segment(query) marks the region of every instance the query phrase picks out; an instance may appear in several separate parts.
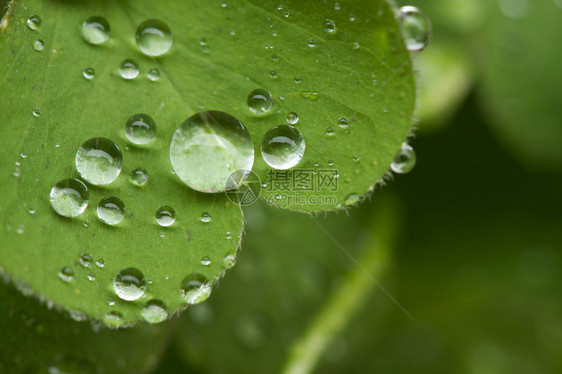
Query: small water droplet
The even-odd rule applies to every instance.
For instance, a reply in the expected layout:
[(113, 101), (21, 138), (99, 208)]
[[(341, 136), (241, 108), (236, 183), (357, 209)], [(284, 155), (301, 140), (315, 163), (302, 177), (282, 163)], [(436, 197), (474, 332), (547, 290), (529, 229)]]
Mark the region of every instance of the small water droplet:
[(272, 79), (276, 79), (278, 76), (276, 72), (277, 71), (272, 71), (270, 72), (270, 76)]
[(335, 21), (329, 19), (325, 19), (327, 20), (324, 23), (324, 31), (329, 34), (335, 34), (337, 30), (336, 26)]
[(96, 279), (96, 278), (95, 274), (91, 273), (89, 275), (88, 273), (87, 279), (90, 281), (95, 281)]
[(173, 41), (172, 33), (167, 24), (162, 21), (155, 19), (150, 19), (140, 24), (137, 29), (135, 35), (137, 44), (142, 53), (149, 56), (160, 56), (167, 52), (171, 48)]
[(26, 23), (27, 23), (28, 28), (32, 30), (37, 30), (40, 28), (41, 24), (41, 19), (40, 17), (36, 15), (33, 15), (28, 18)]
[(16, 233), (21, 235), (22, 234), (24, 233), (25, 229), (23, 224), (19, 224), (16, 229)]
[(161, 323), (167, 319), (168, 315), (165, 304), (159, 300), (154, 299), (149, 301), (148, 301), (141, 311), (142, 316), (144, 320), (152, 324)]
[(201, 263), (204, 266), (209, 266), (211, 263), (211, 261), (209, 257), (206, 256), (202, 258)]
[(416, 157), (414, 149), (408, 144), (404, 143), (401, 147), (401, 149), (398, 153), (394, 160), (391, 164), (391, 168), (395, 173), (400, 174), (404, 174), (410, 172), (414, 167), (416, 163)]
[(38, 118), (38, 116), (39, 118), (41, 114), (41, 110), (37, 108), (38, 109), (34, 109), (33, 112), (33, 116)]
[(261, 145), (261, 151), (264, 161), (271, 167), (275, 169), (285, 170), (293, 167), (299, 163), (303, 156), (305, 151), (305, 140), (299, 130), (292, 126), (288, 125), (282, 125), (271, 128), (264, 136)]
[(28, 213), (32, 215), (36, 213), (36, 211), (35, 207), (31, 206), (29, 207), (28, 208)]
[(125, 127), (125, 133), (128, 140), (132, 143), (138, 145), (143, 145), (148, 143), (154, 140), (156, 131), (156, 124), (154, 120), (148, 115), (139, 113), (132, 116), (127, 120)]
[(94, 69), (90, 68), (86, 68), (83, 72), (84, 79), (85, 78), (89, 80), (93, 79), (95, 77), (95, 73)]
[(361, 47), (359, 42), (355, 41), (354, 43), (353, 41), (353, 49), (356, 50), (360, 48)]
[(184, 300), (189, 304), (198, 304), (206, 300), (210, 295), (212, 290), (212, 286), (208, 279), (204, 276), (198, 273), (194, 273), (183, 280), (181, 290), (180, 288), (180, 293)]
[(259, 88), (254, 90), (248, 95), (247, 102), (250, 111), (256, 114), (261, 115), (267, 113), (271, 108), (273, 103), (273, 99), (271, 94), (269, 91), (262, 88)]
[(286, 120), (288, 124), (293, 125), (299, 122), (299, 117), (297, 113), (295, 112), (289, 112), (286, 117)]
[(252, 139), (247, 129), (238, 119), (227, 113), (218, 111), (206, 111), (194, 115), (187, 119), (176, 131), (172, 139), (170, 147), (170, 157), (172, 166), (178, 177), (189, 187), (200, 192), (222, 192), (229, 188), (228, 179), (234, 172), (242, 170), (251, 170), (254, 160), (254, 147)]
[(400, 8), (399, 19), (404, 39), (406, 46), (409, 51), (418, 51), (422, 50), (427, 46), (431, 32), (431, 24), (429, 20), (418, 8), (411, 6), (405, 6)]
[(120, 64), (119, 69), (119, 73), (121, 77), (127, 80), (130, 80), (135, 78), (138, 76), (139, 72), (138, 64), (134, 60), (130, 59), (126, 59)]
[(227, 240), (231, 240), (232, 238), (232, 234), (231, 232), (227, 232), (226, 234), (226, 238)]
[(119, 312), (113, 311), (108, 313), (103, 317), (103, 322), (107, 325), (111, 327), (118, 327), (122, 326), (124, 322), (122, 316)]
[(335, 131), (332, 127), (328, 127), (326, 130), (326, 135), (331, 136), (335, 135)]
[(74, 278), (74, 272), (71, 268), (67, 267), (63, 267), (58, 274), (59, 278), (65, 282), (69, 282), (73, 280)]
[(40, 39), (38, 39), (33, 42), (33, 49), (36, 51), (42, 51), (44, 48), (44, 42)]
[(209, 213), (206, 212), (201, 215), (201, 221), (205, 223), (207, 223), (211, 222), (212, 219)]
[(139, 187), (143, 186), (148, 182), (149, 178), (148, 172), (144, 168), (140, 167), (136, 167), (138, 168), (133, 169), (130, 176), (131, 182), (135, 185)]
[(105, 263), (103, 259), (98, 259), (96, 262), (96, 266), (101, 269), (102, 268), (105, 266)]
[(82, 267), (86, 268), (90, 267), (93, 261), (92, 255), (85, 253), (80, 256), (79, 261)]
[(308, 47), (312, 48), (316, 46), (316, 40), (312, 38), (308, 39), (307, 43)]
[(344, 204), (347, 205), (353, 205), (357, 203), (359, 201), (360, 197), (358, 194), (353, 193), (348, 195), (347, 195), (344, 200)]
[(349, 122), (347, 118), (345, 117), (340, 117), (338, 120), (338, 125), (342, 128), (347, 128), (349, 126)]
[(354, 155), (352, 158), (353, 161), (357, 163), (358, 161), (359, 163), (360, 158), (358, 157), (360, 156)]
[(236, 254), (230, 254), (232, 255), (227, 255), (223, 260), (223, 265), (225, 269), (231, 269), (236, 263)]
[(120, 270), (116, 275), (113, 282), (113, 287), (117, 296), (123, 300), (130, 301), (136, 300), (144, 295), (146, 287), (145, 277), (141, 271), (132, 267), (131, 267)]
[(153, 81), (154, 82), (158, 81), (160, 78), (160, 73), (158, 69), (156, 68), (151, 68), (148, 72), (147, 77), (148, 75), (149, 80)]
[(114, 181), (120, 174), (122, 167), (122, 154), (118, 146), (110, 140), (105, 138), (92, 138), (81, 145), (76, 154), (75, 162), (77, 170), (82, 178), (94, 185), (105, 185)]
[(329, 159), (328, 164), (329, 166), (333, 166), (334, 165), (334, 161), (330, 160)]
[(109, 225), (115, 225), (121, 222), (125, 216), (125, 206), (122, 200), (117, 197), (113, 196), (107, 196), (102, 198), (97, 207), (97, 213), (99, 220)]
[(110, 306), (114, 306), (115, 304), (115, 300), (113, 298), (109, 297), (107, 300), (108, 305)]
[(83, 227), (88, 228), (89, 226), (89, 221), (87, 220), (86, 219), (83, 223)]
[(104, 17), (98, 16), (94, 16), (87, 19), (83, 22), (81, 30), (82, 36), (86, 42), (94, 45), (98, 45), (103, 43), (109, 39), (110, 33), (110, 26), (108, 21)]
[(21, 169), (17, 167), (16, 167), (13, 172), (12, 175), (17, 178), (18, 177), (21, 175)]
[(311, 91), (304, 91), (300, 93), (303, 98), (309, 99), (313, 101), (317, 101), (319, 97), (319, 95), (317, 92)]
[(339, 2), (335, 2), (334, 5), (334, 10), (338, 11), (341, 10), (341, 6)]
[(156, 212), (156, 220), (159, 225), (165, 227), (167, 227), (171, 225), (175, 222), (176, 216), (174, 209), (169, 206), (161, 206)]
[(50, 203), (54, 211), (58, 214), (65, 217), (75, 217), (83, 213), (88, 205), (88, 200), (89, 196), (87, 187), (84, 183), (76, 179), (70, 178), (59, 181), (51, 190), (50, 195)]

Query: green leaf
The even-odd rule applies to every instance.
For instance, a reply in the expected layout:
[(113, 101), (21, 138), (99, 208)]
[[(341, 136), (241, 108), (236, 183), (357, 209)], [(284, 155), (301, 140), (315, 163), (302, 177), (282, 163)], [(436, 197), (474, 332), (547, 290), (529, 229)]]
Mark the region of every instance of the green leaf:
[(480, 97), (491, 118), (493, 127), (499, 137), (521, 162), (527, 165), (562, 171), (562, 148), (559, 141), (562, 137), (562, 127), (560, 123), (561, 111), (559, 101), (562, 78), (558, 61), (562, 58), (562, 50), (552, 47), (562, 44), (562, 9), (556, 1), (537, 2), (504, 2), (490, 7), (489, 19), (482, 31), (482, 40), (486, 42), (482, 47), (483, 75)]
[[(233, 269), (228, 281), (221, 285), (212, 299), (187, 311), (182, 318), (182, 328), (178, 332), (178, 346), (189, 364), (212, 373), (279, 372), (285, 367), (286, 372), (308, 372), (324, 356), (355, 314), (370, 297), (377, 286), (371, 275), (380, 282), (389, 265), (397, 223), (394, 202), (382, 193), (371, 203), (365, 204), (350, 215), (330, 215), (327, 220), (278, 210), (257, 204), (245, 210), (248, 221), (244, 249), (239, 256), (239, 264)], [(392, 304), (384, 295), (378, 293), (377, 298), (382, 304)], [(343, 251), (335, 244), (331, 236), (343, 246)], [(353, 257), (352, 261), (344, 251)]]
[(35, 298), (25, 296), (28, 289), (16, 290), (13, 286), (0, 281), (0, 296), (2, 303), (0, 310), (0, 330), (3, 336), (3, 341), (0, 345), (0, 373), (76, 373), (105, 374), (146, 373), (156, 364), (166, 344), (170, 329), (169, 325), (150, 326), (146, 325), (133, 329), (111, 330), (103, 327), (98, 323), (81, 322), (73, 320), (85, 317), (74, 314), (73, 319), (69, 316), (40, 304)]
[[(308, 192), (293, 186), (289, 194), (281, 186), (264, 189), (261, 196), (279, 206), (304, 211), (326, 210), (357, 202), (384, 174), (410, 129), (414, 98), (414, 87), (410, 61), (391, 6), (382, 0), (362, 3), (342, 1), (340, 11), (327, 4), (290, 1), (284, 3), (249, 1), (213, 2), (151, 1), (88, 3), (50, 0), (14, 1), (0, 27), (0, 87), (4, 95), (0, 107), (0, 125), (4, 131), (0, 147), (2, 195), (0, 203), (2, 225), (0, 254), (2, 271), (30, 286), (37, 294), (68, 310), (77, 310), (100, 320), (110, 312), (119, 312), (125, 322), (140, 320), (142, 307), (151, 299), (162, 300), (171, 314), (187, 306), (178, 291), (183, 280), (195, 271), (214, 281), (223, 273), (238, 245), (243, 226), (240, 208), (221, 194), (204, 194), (191, 191), (173, 175), (169, 160), (169, 141), (176, 128), (189, 116), (201, 110), (220, 109), (236, 116), (247, 126), (253, 138), (256, 156), (254, 171), (265, 182), (269, 177), (269, 169), (259, 156), (261, 137), (273, 126), (284, 123), (287, 112), (294, 111), (300, 115), (298, 127), (306, 139), (307, 149), (299, 167), (310, 175), (328, 175), (339, 183)], [(101, 136), (113, 140), (124, 151), (124, 174), (107, 187), (90, 186), (90, 207), (76, 219), (60, 218), (49, 206), (49, 190), (61, 179), (78, 176), (73, 165), (77, 148), (88, 139)], [(168, 24), (174, 34), (174, 45), (168, 53), (157, 59), (142, 55), (133, 41), (136, 25), (149, 18), (160, 18)], [(149, 282), (145, 296), (134, 302), (118, 300), (112, 288), (113, 277), (123, 268), (137, 267)], [(125, 122), (134, 113), (147, 113), (157, 122), (157, 140), (147, 148), (128, 145), (123, 131)], [(95, 205), (106, 195), (116, 195), (126, 203), (127, 217), (118, 227), (108, 227), (96, 218)], [(103, 15), (111, 25), (111, 40), (99, 46), (88, 45), (78, 31), (83, 21), (93, 15)], [(256, 117), (249, 112), (245, 99), (250, 91), (260, 86), (268, 89), (274, 96), (273, 110), (266, 116)], [(165, 230), (156, 224), (154, 216), (157, 207), (171, 205), (177, 213), (177, 223)], [(141, 76), (128, 82), (118, 75), (118, 65), (129, 57), (139, 62)], [(133, 168), (143, 166), (151, 175), (147, 187), (139, 190), (126, 179)], [(84, 253), (105, 261), (105, 268), (80, 267), (79, 258)], [(66, 285), (56, 274), (64, 267), (73, 268), (75, 279)], [(27, 28), (26, 19), (37, 14), (42, 20), (39, 30)], [(162, 78), (154, 83), (145, 78), (149, 68), (159, 68)], [(338, 31), (332, 35), (324, 31), (327, 18), (335, 22)], [(96, 76), (89, 81), (82, 76), (85, 68), (93, 68)], [(213, 220), (206, 224), (199, 219), (203, 213), (209, 213)], [(36, 52), (33, 47), (36, 40), (42, 40), (44, 48)], [(348, 128), (338, 126), (340, 116), (349, 120)], [(200, 264), (205, 255), (211, 258), (211, 266)], [(327, 127), (334, 127), (335, 136), (326, 136)], [(275, 181), (284, 174), (274, 173)], [(282, 200), (275, 199), (282, 189)]]

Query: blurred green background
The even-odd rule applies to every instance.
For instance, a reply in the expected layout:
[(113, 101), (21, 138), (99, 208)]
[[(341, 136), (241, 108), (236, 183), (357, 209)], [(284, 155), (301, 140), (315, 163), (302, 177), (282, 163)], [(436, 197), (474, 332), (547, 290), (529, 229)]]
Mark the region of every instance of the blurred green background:
[[(11, 365), (29, 366), (31, 372), (41, 372), (28, 357), (41, 350), (47, 362), (65, 362), (58, 372), (89, 372), (87, 360), (108, 360), (108, 371), (168, 373), (277, 373), (306, 354), (297, 343), (311, 334), (321, 336), (318, 345), (327, 344), (314, 370), (319, 373), (561, 373), (562, 367), (562, 109), (561, 101), (562, 73), (558, 65), (562, 55), (562, 2), (558, 0), (503, 0), (497, 1), (419, 0), (415, 2), (433, 21), (433, 38), (427, 49), (414, 56), (420, 79), (417, 132), (412, 143), (419, 163), (411, 173), (396, 177), (357, 208), (341, 213), (310, 217), (255, 204), (246, 209), (247, 230), (236, 266), (228, 272), (208, 301), (153, 329), (143, 325), (129, 331), (99, 331), (86, 322), (77, 322), (24, 297), (7, 284), (0, 287), (4, 307), (0, 309), (1, 348), (0, 372), (10, 373)], [(372, 273), (407, 312), (385, 295), (360, 267)], [(326, 315), (341, 319), (335, 328), (318, 322)], [(360, 262), (359, 268), (334, 241)]]

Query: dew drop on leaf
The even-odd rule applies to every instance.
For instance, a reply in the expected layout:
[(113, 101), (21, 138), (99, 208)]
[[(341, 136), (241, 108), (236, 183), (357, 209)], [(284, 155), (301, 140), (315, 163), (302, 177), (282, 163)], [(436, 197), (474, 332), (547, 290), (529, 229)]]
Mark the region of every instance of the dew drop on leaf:
[(395, 173), (400, 174), (404, 174), (410, 172), (414, 167), (416, 163), (416, 157), (414, 149), (408, 144), (404, 143), (401, 147), (401, 149), (396, 156), (394, 160), (391, 164), (391, 168)]
[(248, 172), (252, 169), (254, 158), (254, 148), (252, 139), (247, 129), (238, 119), (227, 113), (219, 111), (207, 111), (198, 113), (188, 118), (176, 131), (173, 136), (170, 147), (170, 157), (172, 166), (177, 176), (189, 187), (197, 191), (211, 193), (225, 191), (229, 186), (229, 178), (235, 171), (244, 170)]
[(93, 79), (95, 77), (95, 73), (94, 69), (90, 68), (86, 68), (83, 72), (84, 79), (85, 78), (89, 80)]
[(136, 78), (139, 74), (139, 69), (138, 65), (135, 60), (130, 59), (126, 59), (120, 64), (119, 68), (119, 72), (120, 76), (124, 79), (129, 80)]
[(38, 39), (33, 42), (33, 47), (35, 51), (42, 51), (44, 48), (44, 42), (40, 39)]
[(405, 6), (399, 9), (399, 19), (401, 23), (401, 27), (407, 49), (410, 51), (419, 51), (424, 49), (428, 43), (431, 31), (431, 24), (429, 20), (418, 8), (411, 6)]
[(82, 267), (86, 268), (90, 267), (93, 261), (92, 255), (85, 253), (80, 256), (79, 261)]
[(158, 69), (156, 68), (151, 68), (148, 72), (147, 77), (148, 75), (149, 80), (153, 81), (154, 82), (158, 81), (160, 78), (160, 73)]
[(130, 179), (133, 184), (139, 187), (143, 186), (147, 183), (149, 179), (149, 175), (145, 168), (139, 167), (137, 167), (131, 171)]
[(144, 320), (152, 324), (161, 323), (167, 319), (168, 315), (165, 304), (162, 301), (154, 299), (146, 303), (141, 312), (141, 314)]
[(150, 19), (140, 24), (137, 29), (135, 35), (137, 44), (142, 53), (149, 56), (160, 56), (167, 52), (172, 47), (173, 41), (171, 30), (165, 22), (155, 19)]
[(84, 21), (82, 25), (81, 32), (83, 37), (85, 41), (91, 44), (96, 45), (102, 44), (108, 40), (110, 35), (110, 26), (108, 21), (104, 17), (98, 16), (92, 16)]
[(271, 94), (267, 89), (259, 88), (252, 91), (248, 96), (247, 101), (248, 107), (251, 112), (255, 114), (261, 115), (267, 113), (271, 108), (273, 103), (273, 99)]
[(117, 197), (113, 196), (107, 196), (102, 198), (97, 207), (97, 213), (99, 220), (109, 225), (115, 225), (121, 222), (125, 216), (125, 205), (122, 200)]
[(29, 29), (33, 30), (37, 30), (40, 28), (41, 24), (41, 19), (40, 17), (36, 15), (32, 15), (27, 19), (26, 23)]
[(71, 268), (67, 267), (63, 267), (58, 274), (59, 278), (65, 282), (69, 282), (73, 280), (74, 278), (74, 272)]
[(286, 117), (286, 120), (288, 124), (293, 125), (299, 122), (299, 117), (297, 113), (295, 112), (289, 112)]
[(206, 300), (210, 296), (212, 289), (211, 283), (209, 281), (206, 277), (198, 273), (194, 273), (183, 280), (180, 292), (181, 295), (186, 302), (191, 305), (200, 303)]
[(261, 145), (261, 151), (264, 161), (271, 167), (275, 169), (284, 170), (291, 168), (298, 164), (302, 158), (306, 147), (304, 138), (298, 129), (289, 125), (281, 125), (271, 128), (264, 136)]
[(83, 213), (88, 205), (88, 199), (89, 197), (88, 190), (85, 184), (79, 180), (71, 178), (68, 178), (60, 181), (53, 186), (50, 193), (50, 203), (54, 211), (58, 214), (65, 217), (76, 217)]
[(131, 267), (120, 270), (116, 275), (113, 282), (113, 287), (116, 294), (120, 299), (128, 301), (136, 300), (144, 295), (146, 287), (146, 283), (144, 275), (141, 271), (132, 267)]
[(90, 139), (81, 145), (76, 154), (75, 162), (77, 170), (81, 177), (88, 182), (94, 185), (105, 185), (114, 181), (119, 175), (122, 169), (122, 154), (119, 148), (115, 143), (108, 139), (99, 137)]
[(154, 140), (156, 132), (156, 124), (154, 120), (149, 116), (145, 114), (135, 114), (128, 119), (125, 126), (125, 133), (128, 140), (132, 143), (138, 145), (143, 145), (148, 143)]
[(171, 225), (175, 222), (176, 217), (175, 210), (169, 206), (161, 206), (156, 212), (156, 220), (159, 225), (165, 227), (167, 227)]

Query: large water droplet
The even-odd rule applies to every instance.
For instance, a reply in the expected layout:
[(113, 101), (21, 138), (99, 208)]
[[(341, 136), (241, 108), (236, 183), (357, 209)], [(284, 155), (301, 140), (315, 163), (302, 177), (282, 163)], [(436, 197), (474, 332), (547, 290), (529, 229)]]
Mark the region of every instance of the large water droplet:
[(418, 8), (411, 6), (405, 6), (400, 9), (399, 18), (401, 25), (403, 36), (408, 50), (413, 51), (418, 51), (424, 49), (428, 43), (431, 31), (431, 25), (429, 20)]
[(87, 42), (94, 45), (98, 45), (103, 43), (109, 39), (110, 33), (110, 26), (108, 21), (104, 17), (98, 16), (92, 16), (83, 22), (81, 31), (83, 39)]
[(148, 172), (144, 168), (140, 167), (133, 169), (131, 173), (131, 182), (135, 185), (141, 187), (145, 185), (148, 182), (149, 178)]
[(165, 227), (172, 225), (175, 222), (176, 216), (174, 209), (169, 206), (161, 206), (156, 212), (156, 220), (159, 225)]
[(65, 282), (69, 282), (73, 280), (74, 278), (74, 272), (71, 268), (67, 267), (63, 267), (58, 274), (59, 278)]
[(77, 170), (83, 179), (92, 184), (97, 185), (104, 185), (113, 182), (120, 174), (122, 167), (122, 154), (118, 146), (110, 140), (105, 138), (92, 138), (85, 142), (77, 151), (75, 161)]
[(410, 172), (414, 167), (416, 163), (416, 157), (414, 149), (408, 144), (404, 143), (401, 147), (401, 149), (396, 156), (394, 160), (391, 164), (391, 168), (395, 173), (400, 174), (404, 174)]
[(286, 117), (286, 121), (291, 125), (298, 123), (299, 119), (299, 117), (297, 113), (295, 112), (289, 112)]
[(209, 193), (225, 191), (228, 187), (227, 182), (229, 177), (236, 171), (241, 170), (250, 171), (254, 161), (254, 149), (252, 140), (248, 131), (240, 121), (228, 113), (217, 111), (206, 111), (194, 115), (187, 119), (176, 131), (172, 139), (170, 149), (170, 157), (173, 168), (176, 174), (186, 185), (195, 190)]
[(156, 125), (154, 120), (149, 116), (145, 114), (135, 114), (128, 119), (125, 126), (125, 130), (126, 136), (131, 143), (138, 145), (143, 145), (148, 143), (154, 140), (156, 131)]
[(152, 324), (160, 323), (166, 320), (168, 316), (165, 305), (162, 301), (154, 299), (148, 302), (143, 308), (141, 313), (143, 318), (148, 322)]
[(115, 225), (122, 221), (125, 216), (125, 206), (122, 200), (117, 197), (111, 196), (107, 196), (102, 199), (99, 203), (97, 209), (97, 214), (99, 219), (103, 222), (109, 225)]
[(304, 155), (305, 147), (305, 140), (299, 130), (292, 126), (288, 125), (282, 125), (271, 128), (265, 135), (262, 140), (261, 149), (262, 157), (267, 164), (273, 168), (283, 170), (291, 168), (298, 164)]
[(138, 65), (135, 60), (130, 59), (126, 59), (120, 64), (119, 69), (119, 73), (121, 77), (127, 80), (129, 80), (133, 79), (137, 77), (139, 73), (139, 69)]
[(41, 24), (41, 19), (40, 17), (36, 15), (33, 15), (29, 17), (26, 23), (27, 23), (28, 28), (32, 30), (37, 30), (40, 28)]
[(117, 296), (122, 299), (128, 301), (136, 300), (143, 296), (146, 288), (145, 277), (141, 271), (132, 267), (131, 267), (120, 270), (116, 275), (113, 282), (113, 287)]
[(59, 181), (51, 190), (50, 195), (50, 203), (55, 212), (60, 215), (66, 217), (75, 217), (83, 213), (88, 205), (88, 200), (89, 196), (87, 187), (84, 183), (76, 179), (70, 178)]
[(271, 108), (273, 103), (273, 99), (271, 94), (267, 89), (259, 88), (254, 90), (248, 95), (247, 102), (249, 109), (254, 113), (260, 115), (267, 113)]
[(171, 48), (173, 41), (172, 34), (167, 24), (162, 21), (155, 19), (150, 19), (145, 21), (139, 25), (136, 31), (136, 41), (138, 46), (142, 53), (149, 56), (159, 56), (167, 52)]
[(207, 278), (201, 274), (195, 273), (185, 278), (182, 284), (180, 292), (185, 301), (189, 304), (196, 304), (200, 303), (204, 301), (210, 296), (212, 289), (211, 284)]
[(42, 51), (44, 48), (44, 42), (40, 39), (38, 39), (33, 42), (33, 47), (35, 51)]

